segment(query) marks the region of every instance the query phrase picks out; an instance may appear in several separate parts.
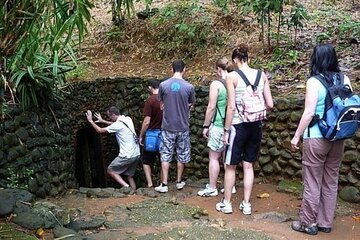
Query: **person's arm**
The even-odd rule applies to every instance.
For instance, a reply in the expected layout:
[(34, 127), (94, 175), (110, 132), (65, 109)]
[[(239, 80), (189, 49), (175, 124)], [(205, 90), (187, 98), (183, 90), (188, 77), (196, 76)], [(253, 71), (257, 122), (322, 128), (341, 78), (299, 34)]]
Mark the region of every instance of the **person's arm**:
[(297, 129), (291, 142), (292, 147), (296, 149), (299, 149), (298, 143), (299, 143), (301, 137), (313, 118), (314, 117), (318, 99), (318, 91), (312, 86), (310, 86), (310, 81), (308, 81), (307, 84), (306, 89), (305, 104), (305, 108), (301, 118)]
[(97, 122), (103, 123), (105, 124), (110, 125), (114, 122), (110, 121), (108, 121), (103, 119), (100, 113), (96, 112), (95, 114), (94, 112), (94, 115), (97, 119), (96, 123)]
[(205, 116), (203, 127), (203, 136), (206, 138), (208, 138), (209, 128), (212, 119), (216, 110), (216, 104), (219, 92), (219, 85), (216, 84), (216, 81), (215, 81), (211, 83), (209, 93), (209, 100)]
[(192, 89), (189, 97), (189, 109), (190, 111), (194, 110), (194, 106), (196, 101), (195, 92), (195, 90), (193, 86), (192, 85)]
[(102, 128), (100, 127), (95, 123), (94, 123), (92, 115), (92, 112), (89, 110), (88, 109), (86, 113), (87, 119), (90, 124), (95, 130), (97, 132), (101, 134), (106, 133), (107, 133), (107, 132), (106, 128)]
[(235, 75), (231, 73), (227, 75), (226, 79), (227, 99), (227, 106), (225, 122), (224, 127), (224, 140), (225, 144), (228, 144), (229, 132), (236, 107), (235, 98), (235, 87), (237, 83), (237, 80)]
[(139, 137), (139, 141), (142, 146), (142, 141), (144, 137), (145, 133), (147, 130), (149, 126), (151, 119), (151, 117), (149, 116), (145, 116), (143, 121), (142, 126)]
[(263, 93), (265, 101), (266, 108), (268, 109), (272, 109), (273, 107), (273, 99), (271, 93), (269, 81), (266, 75), (267, 74), (262, 73), (262, 76), (264, 80), (264, 89)]

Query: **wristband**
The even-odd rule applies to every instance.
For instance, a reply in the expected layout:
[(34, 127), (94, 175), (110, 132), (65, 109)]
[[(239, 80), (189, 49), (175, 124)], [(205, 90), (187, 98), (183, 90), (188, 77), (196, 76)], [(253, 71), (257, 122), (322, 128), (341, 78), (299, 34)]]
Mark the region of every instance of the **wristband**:
[(230, 131), (230, 129), (228, 129), (224, 128), (224, 132), (227, 133), (231, 132)]
[(204, 130), (205, 129), (209, 128), (209, 125), (203, 125)]

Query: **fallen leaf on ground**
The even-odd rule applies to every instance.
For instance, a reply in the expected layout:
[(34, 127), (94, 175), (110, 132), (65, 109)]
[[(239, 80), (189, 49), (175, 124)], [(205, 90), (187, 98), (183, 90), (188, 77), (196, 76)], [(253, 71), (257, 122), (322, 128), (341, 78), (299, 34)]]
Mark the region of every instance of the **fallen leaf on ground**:
[(358, 221), (356, 222), (360, 222), (360, 215), (358, 216), (352, 216), (353, 220)]
[(269, 198), (270, 196), (270, 194), (265, 192), (265, 193), (258, 194), (257, 197), (261, 199), (265, 198)]

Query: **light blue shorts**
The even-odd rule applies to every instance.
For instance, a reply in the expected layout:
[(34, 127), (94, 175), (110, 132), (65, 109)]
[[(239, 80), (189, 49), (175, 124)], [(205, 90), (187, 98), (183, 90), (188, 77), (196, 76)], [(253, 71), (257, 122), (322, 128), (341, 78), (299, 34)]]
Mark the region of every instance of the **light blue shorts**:
[(209, 132), (209, 137), (207, 146), (213, 151), (218, 152), (222, 152), (225, 148), (225, 146), (223, 142), (224, 128), (222, 127), (218, 127), (213, 125), (213, 126), (210, 127)]

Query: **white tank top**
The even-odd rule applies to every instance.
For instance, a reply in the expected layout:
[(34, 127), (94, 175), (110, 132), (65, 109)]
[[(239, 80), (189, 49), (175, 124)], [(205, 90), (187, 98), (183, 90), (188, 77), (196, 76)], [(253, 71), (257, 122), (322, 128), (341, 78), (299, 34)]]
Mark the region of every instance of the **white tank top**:
[[(246, 89), (246, 85), (244, 81), (237, 72), (236, 74), (238, 75), (238, 80), (237, 85), (235, 89), (235, 99), (236, 107), (232, 121), (232, 125), (235, 125), (243, 122), (243, 119), (240, 117), (239, 110), (241, 111), (241, 107), (240, 105), (242, 96), (244, 93)], [(255, 72), (254, 70), (256, 69), (251, 69), (251, 72), (248, 71), (244, 72), (244, 73), (252, 85), (255, 81), (257, 73), (257, 69)], [(264, 88), (264, 81), (262, 77), (261, 76), (258, 87), (259, 92), (263, 94)]]

